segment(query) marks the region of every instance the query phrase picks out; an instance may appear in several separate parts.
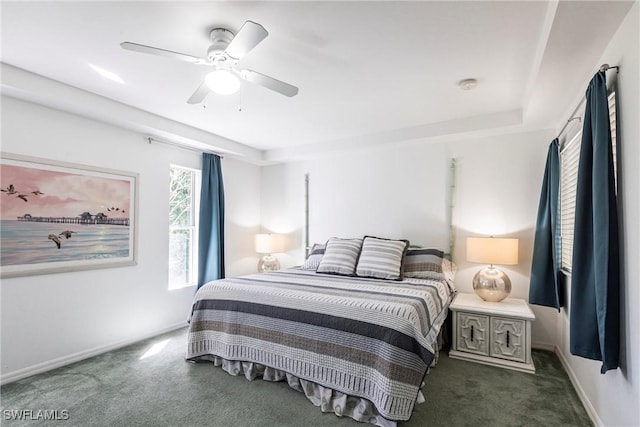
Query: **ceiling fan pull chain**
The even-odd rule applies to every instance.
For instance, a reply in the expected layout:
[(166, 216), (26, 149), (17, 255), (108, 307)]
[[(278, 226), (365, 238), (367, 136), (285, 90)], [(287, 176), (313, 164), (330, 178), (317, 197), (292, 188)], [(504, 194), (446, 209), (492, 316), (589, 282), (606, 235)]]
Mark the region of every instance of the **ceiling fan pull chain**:
[(239, 106), (238, 111), (242, 113), (243, 92), (244, 94), (244, 85), (241, 85), (239, 99)]

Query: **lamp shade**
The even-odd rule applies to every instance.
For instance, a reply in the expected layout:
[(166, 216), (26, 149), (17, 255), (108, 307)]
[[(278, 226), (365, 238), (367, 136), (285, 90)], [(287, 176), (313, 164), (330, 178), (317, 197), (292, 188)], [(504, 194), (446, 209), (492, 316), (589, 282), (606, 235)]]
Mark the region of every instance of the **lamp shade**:
[(255, 249), (257, 253), (269, 254), (283, 252), (285, 248), (285, 240), (283, 235), (273, 234), (256, 234), (255, 237)]
[(518, 238), (512, 238), (475, 237), (468, 237), (467, 242), (466, 260), (470, 262), (495, 265), (514, 265), (518, 264)]

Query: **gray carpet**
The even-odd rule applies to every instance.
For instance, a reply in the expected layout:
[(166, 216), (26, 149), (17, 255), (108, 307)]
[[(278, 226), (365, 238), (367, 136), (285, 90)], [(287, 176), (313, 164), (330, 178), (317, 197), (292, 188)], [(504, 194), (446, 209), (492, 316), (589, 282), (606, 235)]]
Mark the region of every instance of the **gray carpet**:
[[(333, 414), (324, 414), (301, 394), (291, 389), (284, 383), (273, 383), (260, 380), (249, 382), (243, 377), (234, 377), (208, 363), (185, 363), (186, 329), (176, 331), (58, 369), (3, 386), (1, 390), (1, 423), (8, 426), (29, 425), (102, 426), (306, 426), (365, 426), (347, 418), (339, 418)], [(426, 377), (425, 395), (427, 402), (418, 406), (409, 422), (399, 423), (399, 427), (426, 426), (588, 426), (592, 424), (559, 361), (552, 352), (534, 351), (533, 356), (537, 371), (536, 376), (449, 358), (443, 354), (438, 364)], [(33, 410), (31, 417), (35, 418), (40, 410), (57, 410), (60, 419), (68, 416), (68, 420), (50, 421), (10, 421), (9, 411)], [(167, 346), (158, 354), (140, 359), (152, 345), (169, 339)]]

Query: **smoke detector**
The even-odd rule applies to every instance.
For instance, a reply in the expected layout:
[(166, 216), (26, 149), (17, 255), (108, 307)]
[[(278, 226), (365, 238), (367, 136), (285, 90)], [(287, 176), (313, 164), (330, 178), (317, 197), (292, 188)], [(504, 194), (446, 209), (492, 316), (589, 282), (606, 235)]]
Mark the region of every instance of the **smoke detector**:
[(470, 79), (465, 79), (460, 81), (458, 84), (461, 90), (472, 90), (476, 88), (478, 84), (478, 83), (477, 79), (469, 78)]

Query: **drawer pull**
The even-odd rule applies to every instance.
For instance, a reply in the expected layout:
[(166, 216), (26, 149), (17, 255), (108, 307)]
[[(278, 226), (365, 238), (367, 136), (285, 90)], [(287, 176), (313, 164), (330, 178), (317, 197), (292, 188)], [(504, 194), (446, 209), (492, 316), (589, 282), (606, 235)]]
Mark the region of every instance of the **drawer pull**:
[(510, 333), (507, 329), (506, 336), (506, 345), (508, 349), (510, 345)]
[(473, 343), (474, 337), (474, 327), (475, 326), (471, 325), (470, 334), (470, 339)]

